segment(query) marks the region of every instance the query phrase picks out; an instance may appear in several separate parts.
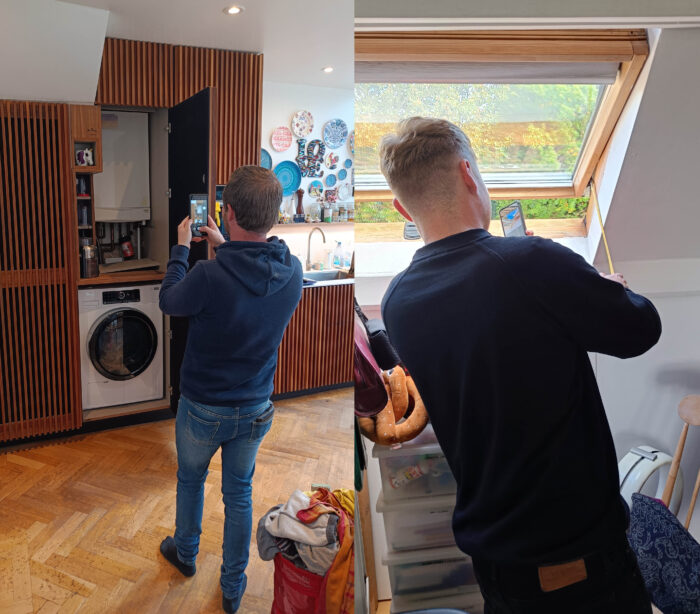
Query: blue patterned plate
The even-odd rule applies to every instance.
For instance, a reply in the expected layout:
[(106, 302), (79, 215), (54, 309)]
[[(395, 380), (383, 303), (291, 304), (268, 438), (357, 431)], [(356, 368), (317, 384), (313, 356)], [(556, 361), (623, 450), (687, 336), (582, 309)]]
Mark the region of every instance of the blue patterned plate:
[(336, 177), (335, 175), (331, 173), (326, 176), (325, 183), (327, 187), (333, 187), (336, 183)]
[(301, 171), (298, 165), (292, 161), (286, 160), (276, 165), (273, 172), (274, 172), (283, 188), (283, 196), (289, 196), (295, 193), (301, 183)]
[(352, 159), (348, 158), (349, 159), (346, 159), (344, 163), (344, 167), (347, 169), (351, 168), (353, 163)]
[(340, 148), (346, 141), (348, 136), (348, 128), (346, 123), (341, 119), (332, 119), (324, 124), (323, 135), (323, 139), (326, 146), (332, 149)]
[(347, 175), (347, 170), (343, 168), (338, 171), (338, 179), (342, 181), (346, 179)]
[(261, 157), (260, 166), (266, 169), (272, 169), (272, 159), (270, 153), (266, 149), (262, 148), (261, 151)]

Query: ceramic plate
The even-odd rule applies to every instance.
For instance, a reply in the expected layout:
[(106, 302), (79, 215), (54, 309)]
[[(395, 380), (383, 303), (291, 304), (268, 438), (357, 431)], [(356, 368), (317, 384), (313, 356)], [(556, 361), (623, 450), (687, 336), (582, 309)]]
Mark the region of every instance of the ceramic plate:
[(261, 151), (261, 157), (260, 166), (266, 169), (272, 169), (272, 160), (271, 156), (269, 152), (263, 148)]
[(348, 158), (349, 159), (346, 159), (344, 163), (344, 167), (347, 169), (351, 168), (353, 163), (352, 159)]
[(341, 147), (346, 142), (348, 135), (348, 129), (346, 123), (341, 119), (333, 119), (324, 124), (323, 135), (323, 140), (327, 147), (334, 149)]
[(296, 112), (292, 119), (292, 129), (295, 135), (300, 138), (304, 138), (312, 132), (314, 124), (313, 116), (306, 110)]
[(343, 180), (345, 180), (347, 176), (347, 172), (346, 169), (343, 168), (338, 171), (338, 179), (342, 181)]
[(339, 161), (339, 156), (333, 153), (334, 152), (329, 152), (325, 158), (325, 163), (327, 167), (332, 170), (336, 169)]
[(348, 143), (349, 149), (352, 155), (354, 155), (355, 137), (355, 131), (353, 130), (350, 134), (348, 139)]
[(281, 162), (274, 168), (274, 172), (283, 188), (283, 196), (285, 197), (293, 195), (299, 187), (301, 182), (301, 171), (298, 165), (292, 161), (287, 160), (282, 162)]
[(316, 180), (309, 183), (308, 187), (309, 195), (315, 198), (321, 196), (323, 193), (323, 185), (320, 180)]
[(292, 132), (285, 126), (281, 126), (274, 129), (271, 139), (271, 144), (274, 150), (280, 152), (286, 151), (292, 145)]
[(351, 197), (352, 191), (350, 185), (346, 183), (342, 183), (338, 188), (338, 196), (339, 200), (343, 201), (348, 199)]
[(325, 181), (326, 187), (333, 187), (336, 183), (336, 176), (332, 173), (327, 175)]

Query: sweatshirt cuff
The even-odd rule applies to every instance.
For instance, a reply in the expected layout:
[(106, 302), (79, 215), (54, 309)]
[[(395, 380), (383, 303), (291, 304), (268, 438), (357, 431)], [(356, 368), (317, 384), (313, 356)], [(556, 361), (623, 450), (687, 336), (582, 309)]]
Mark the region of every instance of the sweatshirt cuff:
[(176, 244), (171, 249), (171, 260), (177, 260), (187, 264), (190, 250), (188, 247), (182, 245)]

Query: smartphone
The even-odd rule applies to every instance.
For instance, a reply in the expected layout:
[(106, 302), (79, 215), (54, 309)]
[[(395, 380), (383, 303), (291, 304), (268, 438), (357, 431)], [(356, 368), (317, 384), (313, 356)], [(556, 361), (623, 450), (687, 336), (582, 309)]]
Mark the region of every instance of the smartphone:
[(513, 237), (526, 236), (526, 229), (524, 217), (520, 201), (516, 201), (499, 210), (499, 214), (502, 225), (503, 231), (505, 237)]
[(192, 235), (198, 237), (202, 237), (204, 234), (199, 231), (199, 227), (208, 225), (208, 194), (190, 194), (190, 214)]

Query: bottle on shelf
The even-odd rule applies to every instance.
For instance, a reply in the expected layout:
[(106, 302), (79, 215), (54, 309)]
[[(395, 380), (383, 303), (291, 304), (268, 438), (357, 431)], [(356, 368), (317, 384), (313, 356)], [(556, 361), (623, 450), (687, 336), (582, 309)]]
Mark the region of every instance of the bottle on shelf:
[(343, 254), (342, 243), (338, 241), (334, 250), (333, 255), (333, 266), (337, 268), (342, 268), (344, 263), (344, 258)]

